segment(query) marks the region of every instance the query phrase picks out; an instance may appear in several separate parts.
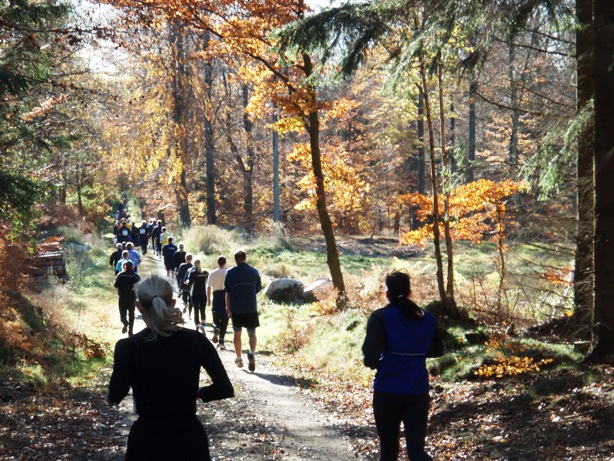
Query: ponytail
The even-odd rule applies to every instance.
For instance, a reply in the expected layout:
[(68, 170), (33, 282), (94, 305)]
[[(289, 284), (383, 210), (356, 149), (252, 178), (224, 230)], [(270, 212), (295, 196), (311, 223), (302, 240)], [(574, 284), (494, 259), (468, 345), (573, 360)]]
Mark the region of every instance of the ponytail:
[(146, 312), (144, 319), (152, 334), (150, 339), (155, 340), (158, 335), (168, 337), (174, 332), (180, 329), (180, 325), (184, 323), (180, 309), (171, 306), (173, 298), (173, 290), (171, 285), (168, 281), (161, 277), (153, 275), (138, 283), (135, 287), (136, 294), (143, 307)]
[(395, 271), (387, 275), (385, 281), (387, 289), (387, 296), (390, 302), (389, 306), (396, 305), (400, 307), (403, 314), (408, 317), (414, 319), (422, 317), (422, 310), (414, 303), (407, 298), (410, 294), (411, 290), (410, 275), (404, 272)]

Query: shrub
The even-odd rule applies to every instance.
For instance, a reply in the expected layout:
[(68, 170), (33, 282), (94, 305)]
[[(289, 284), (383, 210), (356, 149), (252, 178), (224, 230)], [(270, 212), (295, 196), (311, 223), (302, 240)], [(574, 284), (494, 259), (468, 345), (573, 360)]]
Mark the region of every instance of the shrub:
[(289, 309), (285, 311), (285, 326), (280, 332), (276, 340), (278, 350), (288, 353), (293, 354), (297, 352), (305, 346), (310, 339), (313, 330), (313, 326), (310, 323), (301, 321), (296, 318), (296, 314), (293, 310)]
[(226, 254), (226, 257), (230, 260), (229, 256), (237, 249), (242, 246), (240, 242), (240, 238), (233, 232), (211, 225), (206, 226), (193, 226), (184, 233), (183, 238), (187, 250), (195, 254), (201, 252), (208, 255), (213, 255)]

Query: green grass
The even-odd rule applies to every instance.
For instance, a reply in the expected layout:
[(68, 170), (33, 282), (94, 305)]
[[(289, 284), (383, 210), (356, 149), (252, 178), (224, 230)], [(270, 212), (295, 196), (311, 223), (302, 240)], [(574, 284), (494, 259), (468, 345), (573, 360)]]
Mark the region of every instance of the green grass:
[[(412, 276), (414, 298), (422, 306), (438, 298), (435, 277), (436, 268), (431, 249), (407, 259), (342, 254), (340, 259), (352, 301), (353, 309), (331, 315), (319, 315), (315, 305), (278, 305), (259, 295), (261, 326), (258, 332), (260, 350), (280, 357), (284, 364), (289, 364), (301, 373), (310, 369), (312, 384), (328, 374), (340, 376), (355, 383), (369, 385), (374, 373), (362, 365), (361, 347), (369, 312), (383, 305), (383, 277), (389, 270), (407, 268)], [(495, 246), (491, 243), (476, 244), (456, 243), (457, 299), (475, 317), (492, 321), (487, 327), (446, 324), (446, 356), (429, 361), (430, 368), (448, 382), (475, 378), (474, 371), (483, 364), (491, 362), (495, 356), (482, 342), (468, 342), (466, 334), (489, 333), (490, 327), (500, 332), (502, 321), (515, 322), (517, 317), (535, 322), (550, 316), (564, 288), (555, 288), (553, 293), (546, 293), (547, 283), (538, 276), (547, 267), (564, 267), (568, 261), (568, 255), (529, 245), (517, 245), (507, 253), (508, 274), (507, 305), (498, 308), (494, 307), (499, 280)], [(44, 307), (45, 312), (53, 312), (57, 322), (83, 334), (90, 340), (104, 345), (109, 354), (102, 359), (86, 359), (83, 347), (77, 347), (69, 354), (51, 362), (52, 369), (45, 371), (33, 366), (20, 371), (30, 379), (43, 380), (62, 376), (74, 383), (83, 382), (98, 369), (109, 366), (111, 347), (116, 338), (116, 293), (112, 286), (114, 274), (107, 261), (113, 249), (108, 236), (79, 236), (81, 243), (92, 248), (86, 252), (67, 251), (70, 285), (50, 284), (32, 303)], [(205, 267), (213, 267), (217, 254), (224, 253), (232, 266), (233, 252), (241, 247), (247, 251), (249, 263), (260, 270), (265, 286), (276, 277), (293, 277), (307, 284), (320, 277), (330, 278), (325, 252), (312, 250), (319, 239), (290, 239), (281, 233), (244, 242), (238, 234), (210, 226), (194, 226), (182, 234), (187, 249), (201, 258)], [(571, 369), (582, 359), (568, 344), (555, 344), (522, 337), (512, 339), (519, 343), (528, 357), (554, 359), (547, 372)], [(157, 270), (154, 259), (144, 258), (141, 273), (151, 273)], [(536, 381), (534, 393), (544, 392), (549, 380), (559, 379), (553, 376)], [(37, 324), (35, 315), (27, 323)], [(52, 347), (62, 348), (60, 341)]]

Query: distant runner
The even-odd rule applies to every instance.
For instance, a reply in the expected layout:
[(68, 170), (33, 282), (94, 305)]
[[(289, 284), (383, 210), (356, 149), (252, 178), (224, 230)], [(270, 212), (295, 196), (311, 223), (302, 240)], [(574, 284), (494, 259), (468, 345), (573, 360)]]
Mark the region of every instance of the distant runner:
[(212, 315), (214, 331), (212, 342), (215, 343), (219, 340), (218, 348), (221, 350), (226, 350), (225, 341), (225, 337), (229, 321), (229, 317), (226, 308), (226, 300), (224, 288), (224, 282), (227, 270), (225, 268), (227, 261), (225, 256), (218, 256), (217, 261), (218, 267), (210, 273), (207, 282), (207, 303), (212, 305)]
[[(120, 320), (123, 324), (122, 333), (126, 333), (127, 330), (129, 336), (133, 336), (133, 330), (135, 314), (135, 310), (136, 294), (133, 289), (136, 283), (140, 281), (139, 275), (134, 272), (132, 261), (129, 260), (125, 262), (125, 271), (121, 272), (117, 275), (113, 286), (118, 289), (119, 300), (118, 303), (120, 316)], [(128, 314), (128, 319), (126, 319), (126, 314)]]
[(243, 326), (247, 330), (249, 339), (248, 368), (251, 372), (255, 371), (255, 352), (257, 343), (256, 328), (260, 326), (258, 316), (256, 295), (262, 288), (260, 275), (257, 270), (246, 263), (246, 253), (240, 250), (235, 253), (236, 266), (227, 271), (225, 279), (226, 305), (227, 312), (232, 321), (234, 335), (233, 340), (236, 356), (235, 363), (239, 368), (243, 367), (241, 334)]

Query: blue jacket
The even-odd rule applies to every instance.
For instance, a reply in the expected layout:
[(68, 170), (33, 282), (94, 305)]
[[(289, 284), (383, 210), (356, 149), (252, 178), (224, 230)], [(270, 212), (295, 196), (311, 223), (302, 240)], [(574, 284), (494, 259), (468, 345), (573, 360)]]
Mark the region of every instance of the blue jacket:
[(256, 295), (262, 288), (260, 276), (258, 270), (243, 262), (227, 271), (225, 278), (224, 285), (225, 292), (230, 294), (230, 308), (232, 313), (245, 314), (257, 313), (257, 306)]
[(429, 381), (425, 358), (443, 355), (443, 348), (436, 320), (428, 311), (420, 310), (423, 315), (418, 318), (411, 318), (403, 314), (401, 308), (395, 303), (384, 308), (374, 311), (369, 319), (367, 326), (367, 332), (363, 346), (364, 362), (366, 366), (377, 369), (373, 387), (375, 392), (381, 392), (405, 395), (415, 395), (428, 394), (429, 388)]

